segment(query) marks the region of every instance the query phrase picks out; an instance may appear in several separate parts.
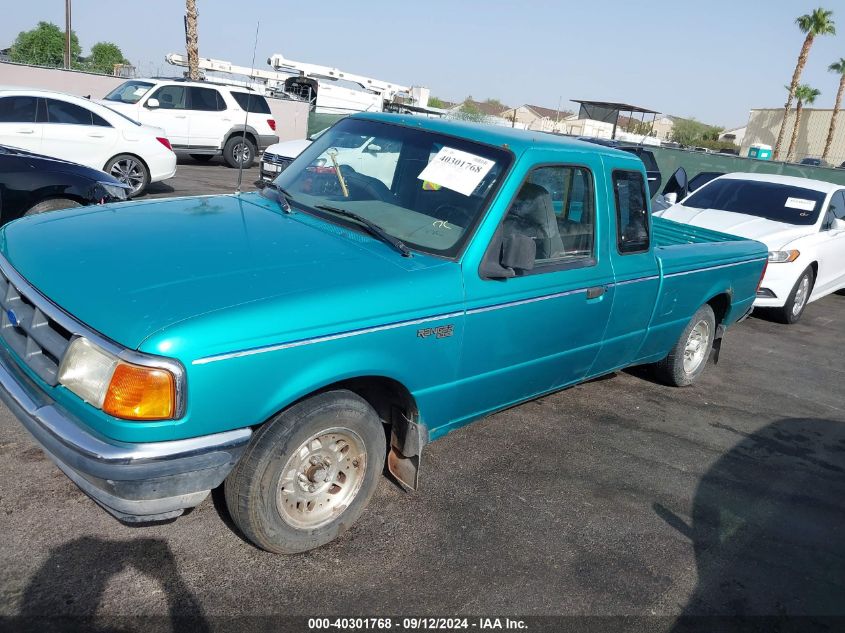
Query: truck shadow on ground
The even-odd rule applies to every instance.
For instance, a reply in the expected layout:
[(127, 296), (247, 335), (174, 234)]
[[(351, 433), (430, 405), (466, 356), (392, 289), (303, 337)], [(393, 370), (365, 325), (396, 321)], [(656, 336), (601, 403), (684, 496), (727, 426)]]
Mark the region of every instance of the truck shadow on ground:
[[(19, 614), (14, 623), (14, 631), (84, 631), (111, 632), (130, 630), (178, 631), (188, 629), (202, 632), (210, 630), (201, 606), (182, 580), (174, 556), (166, 542), (160, 539), (144, 538), (135, 540), (115, 541), (84, 537), (64, 544), (52, 550), (49, 557), (33, 576), (25, 589)], [(116, 576), (127, 570), (134, 570), (157, 584), (165, 596), (169, 617), (149, 618), (145, 623), (141, 617), (95, 617), (109, 582)], [(61, 594), (54, 591), (57, 584), (65, 589)], [(144, 591), (143, 587), (128, 590), (132, 593)]]
[(768, 622), (767, 626), (793, 625), (786, 619), (795, 616), (810, 617), (799, 624), (802, 630), (825, 625), (811, 620), (825, 616), (845, 616), (845, 422), (839, 419), (782, 419), (749, 434), (724, 424), (712, 423), (713, 427), (736, 436), (740, 442), (715, 462), (700, 481), (693, 501), (691, 525), (660, 504), (654, 504), (655, 513), (692, 540), (698, 573), (698, 584), (682, 613), (695, 618), (680, 619), (676, 631), (690, 630), (688, 625), (701, 615), (740, 617), (763, 615), (783, 622)]

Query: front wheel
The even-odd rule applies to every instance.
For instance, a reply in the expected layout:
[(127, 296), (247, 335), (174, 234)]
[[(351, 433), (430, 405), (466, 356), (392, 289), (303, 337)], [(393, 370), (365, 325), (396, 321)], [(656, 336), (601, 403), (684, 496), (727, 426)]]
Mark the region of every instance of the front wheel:
[(226, 503), (234, 522), (256, 546), (274, 553), (299, 553), (324, 545), (345, 531), (360, 516), (376, 488), (383, 466), (386, 449), (385, 433), (378, 415), (368, 403), (352, 392), (339, 390), (324, 393), (305, 400), (278, 415), (258, 430), (241, 460), (225, 482)]
[(691, 385), (703, 372), (712, 349), (716, 327), (714, 313), (711, 307), (706, 304), (699, 308), (690, 320), (675, 345), (666, 358), (655, 364), (654, 368), (658, 378), (663, 382), (670, 385), (680, 387)]
[(775, 311), (775, 316), (780, 322), (788, 324), (796, 323), (801, 317), (808, 303), (814, 284), (814, 276), (812, 268), (807, 268), (801, 275), (790, 293), (784, 306)]
[(103, 170), (130, 187), (129, 197), (135, 197), (144, 193), (150, 181), (150, 174), (145, 164), (138, 157), (127, 154), (122, 154), (114, 157), (106, 164)]
[(223, 158), (227, 165), (234, 168), (238, 168), (242, 164), (243, 168), (247, 169), (251, 167), (254, 161), (256, 153), (256, 146), (249, 138), (235, 133), (225, 144), (223, 150)]

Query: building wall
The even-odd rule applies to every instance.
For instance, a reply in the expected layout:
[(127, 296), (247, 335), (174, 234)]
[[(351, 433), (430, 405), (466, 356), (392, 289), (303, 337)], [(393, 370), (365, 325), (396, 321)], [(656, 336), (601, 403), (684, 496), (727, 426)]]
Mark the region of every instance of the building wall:
[[(68, 93), (78, 96), (98, 98), (102, 97), (127, 79), (77, 71), (30, 66), (10, 63), (0, 63), (0, 86), (10, 86), (36, 88)], [(309, 112), (308, 104), (294, 101), (276, 99), (267, 97), (267, 100), (277, 124), (277, 133), (281, 140), (293, 140), (306, 138)]]
[[(794, 160), (798, 161), (806, 157), (821, 157), (828, 132), (832, 113), (831, 109), (816, 109), (804, 108), (798, 134)], [(741, 147), (741, 155), (747, 155), (748, 148), (753, 144), (761, 143), (775, 147), (778, 133), (783, 116), (783, 108), (776, 109), (756, 109), (751, 111), (745, 135)], [(830, 164), (837, 166), (845, 161), (845, 113), (840, 113), (828, 160)], [(790, 114), (782, 148), (781, 158), (785, 161), (795, 119), (794, 109)]]

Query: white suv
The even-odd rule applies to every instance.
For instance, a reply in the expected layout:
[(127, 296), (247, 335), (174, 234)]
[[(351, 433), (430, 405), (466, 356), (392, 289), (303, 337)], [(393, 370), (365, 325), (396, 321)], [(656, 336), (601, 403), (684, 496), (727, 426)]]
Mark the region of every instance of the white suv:
[(232, 167), (238, 167), (242, 162), (245, 169), (251, 166), (258, 152), (279, 140), (275, 132), (276, 124), (266, 99), (252, 89), (211, 83), (174, 80), (135, 79), (125, 82), (106, 95), (101, 103), (145, 124), (159, 127), (165, 130), (175, 152), (180, 155), (188, 155), (197, 160), (206, 161), (222, 153), (225, 162)]

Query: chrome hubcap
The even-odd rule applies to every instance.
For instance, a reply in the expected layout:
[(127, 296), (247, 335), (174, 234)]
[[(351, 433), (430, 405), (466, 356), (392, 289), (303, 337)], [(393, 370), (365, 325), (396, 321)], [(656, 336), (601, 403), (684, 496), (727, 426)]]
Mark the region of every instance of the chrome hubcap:
[(276, 496), (277, 511), (285, 522), (298, 529), (312, 529), (320, 527), (332, 521), (350, 505), (361, 489), (367, 465), (367, 455), (363, 440), (357, 433), (349, 429), (338, 427), (319, 432), (308, 439), (296, 450), (285, 466), (279, 479)]
[(710, 329), (709, 322), (702, 320), (695, 324), (690, 333), (684, 351), (683, 366), (686, 373), (690, 374), (695, 372), (706, 358), (709, 347)]
[(795, 296), (792, 308), (792, 315), (795, 316), (799, 315), (803, 309), (809, 294), (809, 287), (810, 283), (808, 277), (804, 276), (799, 283)]
[(113, 164), (110, 170), (110, 174), (120, 181), (130, 186), (132, 193), (136, 193), (143, 186), (144, 180), (144, 172), (142, 167), (137, 160), (129, 158), (118, 160)]
[(248, 161), (251, 155), (251, 151), (248, 145), (242, 142), (236, 144), (233, 148), (232, 152), (233, 158), (236, 162), (240, 163), (244, 163)]

